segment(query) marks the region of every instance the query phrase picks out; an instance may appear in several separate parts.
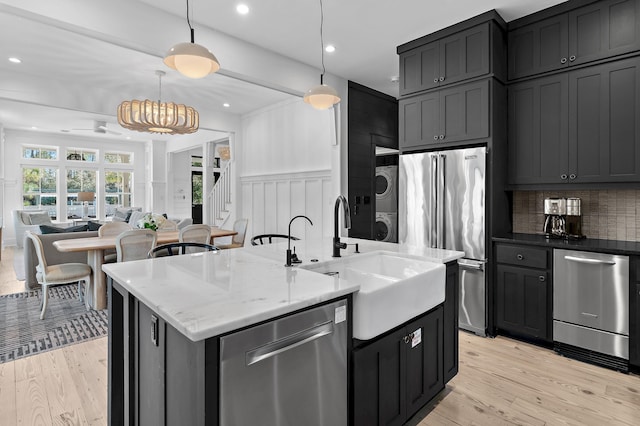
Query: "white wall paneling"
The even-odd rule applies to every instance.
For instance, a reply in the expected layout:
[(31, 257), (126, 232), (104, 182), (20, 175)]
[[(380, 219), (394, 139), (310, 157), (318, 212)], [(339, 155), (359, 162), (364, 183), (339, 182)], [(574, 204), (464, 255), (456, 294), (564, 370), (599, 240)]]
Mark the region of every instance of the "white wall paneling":
[(266, 233), (276, 233), (287, 234), (289, 221), (296, 215), (305, 215), (311, 219), (315, 226), (311, 226), (304, 220), (296, 220), (292, 226), (292, 235), (306, 239), (332, 235), (333, 224), (332, 211), (331, 170), (320, 170), (307, 172), (264, 175), (241, 178), (241, 187), (243, 202), (243, 216), (249, 219), (247, 239), (254, 235)]

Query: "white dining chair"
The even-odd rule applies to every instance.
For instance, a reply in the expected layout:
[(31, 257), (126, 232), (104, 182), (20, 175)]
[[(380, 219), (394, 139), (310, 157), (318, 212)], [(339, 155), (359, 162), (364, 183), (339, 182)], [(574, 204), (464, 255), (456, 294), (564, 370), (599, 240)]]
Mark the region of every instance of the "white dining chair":
[(233, 236), (231, 244), (224, 244), (216, 245), (217, 248), (224, 249), (239, 248), (244, 246), (244, 242), (248, 223), (248, 219), (239, 219), (234, 222), (233, 230), (237, 232), (237, 234)]
[[(72, 263), (60, 264), (48, 266), (46, 260), (42, 243), (37, 235), (29, 231), (26, 234), (32, 241), (38, 260), (38, 264), (36, 268), (36, 278), (38, 282), (42, 287), (42, 307), (40, 315), (40, 320), (44, 319), (48, 303), (48, 287), (51, 286), (78, 282), (78, 297), (81, 302), (84, 300), (87, 311), (89, 308), (89, 301), (87, 295), (89, 294), (92, 270), (87, 264), (79, 263)], [(84, 291), (82, 288), (81, 283), (84, 283)]]
[(147, 259), (148, 253), (156, 246), (157, 236), (157, 232), (149, 229), (133, 229), (120, 234), (116, 237), (116, 242), (117, 262), (123, 262), (135, 260)]
[(191, 242), (209, 244), (211, 240), (211, 226), (204, 224), (192, 224), (194, 225), (189, 225), (181, 229), (179, 233), (179, 242)]
[[(98, 230), (98, 237), (111, 237), (116, 236), (120, 234), (129, 230), (133, 229), (129, 223), (125, 222), (116, 221), (114, 222), (108, 222), (102, 225)], [(105, 249), (104, 254), (103, 263), (113, 263), (117, 261), (117, 253), (115, 249)]]

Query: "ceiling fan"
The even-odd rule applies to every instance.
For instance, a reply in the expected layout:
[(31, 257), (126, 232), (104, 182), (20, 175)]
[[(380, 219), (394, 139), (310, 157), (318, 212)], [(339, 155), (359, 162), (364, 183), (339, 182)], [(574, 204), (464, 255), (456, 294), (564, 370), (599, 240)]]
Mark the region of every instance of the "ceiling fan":
[(107, 128), (106, 121), (100, 120), (94, 120), (94, 124), (93, 128), (73, 128), (69, 130), (76, 131), (91, 131), (95, 133), (104, 134), (108, 133), (115, 135), (122, 135), (122, 133), (111, 130)]

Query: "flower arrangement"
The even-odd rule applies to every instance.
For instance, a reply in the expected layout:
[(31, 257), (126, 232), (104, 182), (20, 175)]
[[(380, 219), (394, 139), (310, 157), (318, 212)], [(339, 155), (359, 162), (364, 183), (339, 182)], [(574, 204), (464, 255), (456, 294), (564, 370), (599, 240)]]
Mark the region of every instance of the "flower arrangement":
[(145, 215), (137, 222), (136, 227), (144, 229), (150, 229), (156, 231), (163, 225), (166, 220), (163, 215), (154, 214), (150, 213)]

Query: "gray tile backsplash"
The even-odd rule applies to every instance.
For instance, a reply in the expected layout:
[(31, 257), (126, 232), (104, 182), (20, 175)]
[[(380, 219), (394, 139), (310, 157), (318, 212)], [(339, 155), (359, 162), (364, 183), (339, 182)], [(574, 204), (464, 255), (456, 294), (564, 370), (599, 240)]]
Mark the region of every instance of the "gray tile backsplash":
[(587, 238), (617, 240), (640, 241), (640, 190), (593, 190), (589, 191), (513, 191), (513, 231), (517, 233), (542, 233), (544, 217), (543, 200), (548, 197), (576, 197), (581, 198), (582, 221), (582, 229)]

